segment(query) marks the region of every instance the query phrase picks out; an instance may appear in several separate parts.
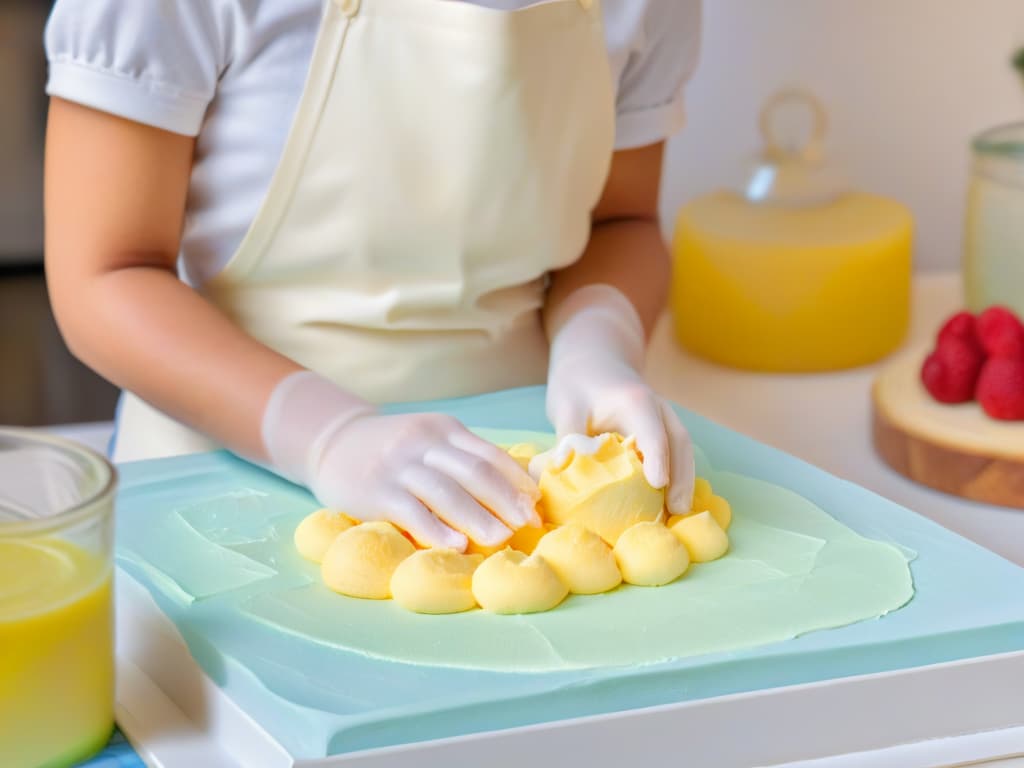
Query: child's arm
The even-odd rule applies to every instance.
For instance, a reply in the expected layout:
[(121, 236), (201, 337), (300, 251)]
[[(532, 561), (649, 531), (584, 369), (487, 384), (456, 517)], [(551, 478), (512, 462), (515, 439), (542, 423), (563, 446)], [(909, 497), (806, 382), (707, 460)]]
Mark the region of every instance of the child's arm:
[(513, 459), (446, 416), (425, 413), (383, 417), (371, 406), (252, 339), (175, 275), (194, 140), (55, 99), (51, 107), (46, 156), (46, 266), (53, 307), (64, 336), (75, 355), (107, 378), (242, 455), (272, 463), (278, 470), (310, 487), (323, 504), (364, 520), (390, 520), (428, 544), (465, 549), (468, 537), (486, 546), (499, 543), (524, 524), (540, 525), (535, 509), (537, 487)]
[(245, 455), (262, 460), (266, 458), (260, 434), (261, 415), (276, 383), (300, 366), (253, 340), (177, 277), (176, 269), (194, 142), (191, 138), (150, 127), (55, 98), (50, 109), (46, 147), (46, 272), (51, 299), (60, 329), (73, 353), (112, 382), (137, 393), (159, 409)]
[(662, 400), (642, 379), (645, 338), (650, 333), (665, 302), (670, 275), (670, 259), (658, 225), (658, 203), (663, 143), (616, 152), (601, 200), (594, 210), (591, 238), (582, 257), (575, 264), (554, 274), (545, 311), (546, 326), (552, 342), (547, 401), (548, 415), (560, 433), (598, 431), (614, 431), (635, 436), (644, 458), (645, 474), (653, 486), (667, 488), (666, 500), (670, 512), (686, 512), (691, 506), (694, 478), (694, 458), (689, 436), (669, 404)]
[(547, 321), (557, 320), (557, 311), (566, 297), (581, 287), (595, 283), (609, 284), (619, 290), (633, 303), (649, 335), (665, 303), (670, 275), (670, 258), (660, 231), (658, 204), (664, 141), (648, 146), (615, 152), (602, 196), (592, 214), (593, 226), (590, 240), (582, 258), (572, 265), (554, 274), (546, 307)]

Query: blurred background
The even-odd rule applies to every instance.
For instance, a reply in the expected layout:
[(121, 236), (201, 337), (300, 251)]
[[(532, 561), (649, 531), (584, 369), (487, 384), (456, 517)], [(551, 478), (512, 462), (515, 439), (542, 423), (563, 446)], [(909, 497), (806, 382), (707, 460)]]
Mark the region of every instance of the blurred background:
[[(853, 184), (898, 199), (910, 207), (917, 221), (915, 263), (919, 270), (953, 269), (959, 264), (971, 137), (988, 127), (1024, 117), (1024, 88), (1007, 62), (1024, 38), (1024, 2), (1017, 0), (772, 0), (705, 0), (703, 59), (688, 92), (689, 126), (669, 147), (662, 210), (666, 235), (670, 235), (676, 211), (686, 200), (731, 182), (760, 147), (756, 120), (762, 102), (778, 87), (796, 85), (811, 89), (824, 103), (830, 115), (829, 152)], [(79, 365), (63, 347), (48, 309), (42, 272), (42, 152), (45, 117), (45, 62), (40, 39), (50, 4), (46, 0), (0, 0), (0, 423), (31, 425), (111, 419), (116, 395), (114, 389)]]
[(49, 310), (42, 270), (42, 165), (46, 101), (45, 92), (46, 64), (41, 41), (43, 28), (52, 3), (47, 0), (0, 0), (0, 424), (34, 425), (111, 419), (117, 391), (76, 361), (64, 347)]
[(702, 51), (698, 72), (687, 91), (688, 124), (682, 135), (671, 143), (663, 191), (663, 218), (668, 232), (681, 202), (720, 186), (735, 174), (736, 161), (748, 158), (760, 148), (757, 119), (762, 103), (777, 88), (796, 85), (809, 89), (820, 98), (829, 113), (828, 151), (854, 186), (898, 199), (910, 208), (917, 222), (915, 263), (918, 269), (954, 269), (959, 262), (972, 137), (993, 126), (1024, 119), (1024, 84), (1009, 64), (1015, 50), (1024, 44), (1024, 3), (1019, 0), (782, 0), (705, 0)]

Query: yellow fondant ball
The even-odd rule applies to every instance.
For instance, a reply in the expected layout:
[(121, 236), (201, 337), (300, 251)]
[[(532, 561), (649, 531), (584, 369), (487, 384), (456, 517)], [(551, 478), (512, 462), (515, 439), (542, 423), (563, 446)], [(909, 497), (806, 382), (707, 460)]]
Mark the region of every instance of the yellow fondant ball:
[(399, 563), (390, 579), (390, 591), (394, 601), (410, 611), (429, 614), (444, 614), (461, 612), (474, 608), (477, 604), (472, 592), (472, 574), (484, 559), (480, 554), (460, 554), (455, 549), (437, 549), (418, 550)]
[(294, 542), (297, 550), (303, 557), (317, 563), (321, 562), (327, 550), (339, 534), (355, 525), (354, 521), (339, 512), (327, 509), (321, 509), (305, 517), (297, 527), (294, 533)]
[(525, 526), (515, 531), (513, 535), (501, 543), (491, 546), (482, 545), (470, 540), (466, 549), (466, 554), (479, 554), (487, 557), (506, 548), (510, 548), (528, 554), (532, 553), (538, 541), (546, 534), (550, 527), (542, 525), (538, 527)]
[(713, 493), (712, 485), (704, 478), (698, 477), (695, 481), (694, 499), (689, 512), (670, 516), (666, 522), (667, 527), (671, 527), (681, 519), (695, 515), (705, 511), (709, 511), (723, 530), (727, 531), (731, 524), (732, 516), (731, 506), (726, 499)]
[(706, 508), (706, 504), (713, 494), (712, 487), (710, 483), (707, 479), (700, 477), (695, 478), (693, 501), (691, 507), (695, 511), (702, 511)]
[(517, 530), (508, 541), (506, 545), (515, 550), (520, 551), (528, 555), (534, 552), (539, 542), (552, 530), (553, 526), (547, 524), (537, 527), (525, 526)]
[(568, 589), (544, 559), (510, 549), (505, 549), (488, 557), (475, 571), (472, 578), (472, 590), (477, 603), (483, 608), (494, 613), (505, 614), (519, 614), (546, 611), (558, 605), (568, 594)]
[(337, 536), (324, 555), (321, 567), (321, 575), (326, 586), (339, 593), (354, 597), (373, 599), (386, 599), (390, 597), (390, 580), (399, 563), (416, 551), (414, 546), (392, 525), (386, 522), (368, 522), (351, 527)]
[(702, 511), (709, 511), (723, 531), (727, 531), (731, 525), (732, 515), (731, 506), (727, 500), (720, 496), (716, 495), (712, 495), (706, 502)]
[(726, 553), (729, 547), (729, 541), (727, 535), (710, 511), (705, 511), (697, 514), (688, 516), (673, 524), (669, 529), (683, 544), (688, 552), (692, 561), (698, 563), (713, 561)]
[(660, 520), (664, 505), (664, 489), (655, 489), (647, 483), (639, 456), (631, 444), (626, 444), (619, 436), (609, 435), (595, 454), (571, 454), (564, 465), (546, 467), (540, 475), (541, 513), (545, 519), (557, 525), (563, 525), (574, 520), (580, 522), (612, 546), (627, 528), (639, 522)]
[(547, 561), (564, 584), (575, 594), (595, 594), (609, 591), (621, 583), (622, 577), (611, 549), (600, 537), (578, 522), (573, 522), (549, 532), (541, 539), (534, 552)]
[(660, 586), (675, 580), (687, 570), (690, 560), (687, 550), (676, 536), (664, 525), (658, 522), (641, 522), (630, 527), (619, 538), (613, 551), (624, 582), (641, 586)]

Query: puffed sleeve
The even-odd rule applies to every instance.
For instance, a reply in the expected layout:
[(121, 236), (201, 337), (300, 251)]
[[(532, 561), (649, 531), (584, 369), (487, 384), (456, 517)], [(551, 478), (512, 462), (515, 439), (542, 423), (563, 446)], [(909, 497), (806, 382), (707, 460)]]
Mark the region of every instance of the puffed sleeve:
[(701, 0), (647, 0), (641, 25), (636, 28), (633, 44), (620, 77), (617, 101), (616, 150), (648, 145), (663, 140), (681, 129), (685, 120), (684, 87), (696, 69), (700, 48)]
[(179, 134), (196, 135), (226, 64), (224, 19), (228, 14), (218, 13), (218, 0), (57, 0), (44, 33), (49, 67), (47, 94)]

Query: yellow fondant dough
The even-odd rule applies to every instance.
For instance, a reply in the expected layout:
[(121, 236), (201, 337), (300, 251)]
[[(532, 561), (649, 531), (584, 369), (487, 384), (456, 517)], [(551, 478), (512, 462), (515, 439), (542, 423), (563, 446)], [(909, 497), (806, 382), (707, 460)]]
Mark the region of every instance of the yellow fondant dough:
[(709, 511), (723, 531), (728, 531), (732, 520), (731, 506), (725, 498), (713, 494), (700, 511)]
[(698, 476), (695, 480), (693, 502), (690, 509), (697, 510), (704, 510), (706, 504), (713, 494), (711, 483), (706, 479)]
[(477, 603), (483, 608), (494, 613), (505, 614), (520, 614), (546, 611), (558, 605), (568, 595), (568, 589), (545, 560), (537, 556), (529, 556), (511, 549), (505, 549), (488, 557), (475, 571), (472, 578), (472, 590)]
[(487, 557), (506, 548), (511, 548), (529, 555), (533, 552), (537, 543), (553, 527), (549, 525), (543, 525), (539, 527), (525, 526), (519, 529), (507, 540), (499, 544), (492, 546), (481, 545), (470, 540), (466, 549), (466, 554), (480, 554)]
[(670, 516), (666, 522), (667, 527), (671, 527), (681, 520), (685, 518), (694, 516), (703, 512), (709, 512), (721, 528), (726, 532), (730, 526), (732, 517), (731, 507), (725, 499), (719, 496), (714, 495), (704, 503), (702, 507), (693, 509), (685, 514), (675, 515)]
[(399, 563), (414, 553), (415, 547), (392, 524), (385, 522), (367, 522), (351, 527), (337, 536), (324, 555), (321, 567), (321, 575), (326, 586), (339, 593), (354, 597), (373, 599), (386, 599), (390, 597), (390, 580)]
[(552, 526), (546, 524), (538, 527), (525, 526), (517, 530), (508, 541), (508, 546), (515, 550), (523, 552), (528, 555), (534, 552), (539, 542), (552, 530)]
[(294, 533), (294, 543), (299, 553), (305, 558), (317, 563), (321, 562), (327, 550), (339, 534), (355, 525), (354, 521), (339, 512), (327, 509), (321, 509), (305, 517), (297, 527)]
[(726, 499), (713, 493), (712, 485), (704, 478), (697, 477), (695, 481), (694, 499), (689, 512), (683, 514), (671, 515), (665, 523), (669, 528), (682, 519), (709, 510), (721, 528), (726, 532), (731, 524), (732, 515), (731, 506)]
[(613, 546), (624, 530), (639, 522), (660, 520), (664, 505), (664, 490), (651, 487), (646, 481), (640, 459), (631, 442), (614, 435), (607, 435), (594, 453), (570, 451), (563, 462), (553, 462), (541, 471), (539, 482), (541, 494), (541, 514), (546, 520), (560, 526), (574, 520), (580, 522)]
[(689, 565), (690, 559), (686, 548), (681, 542), (666, 526), (659, 522), (642, 522), (629, 527), (619, 538), (613, 551), (623, 579), (628, 583), (640, 586), (660, 586), (673, 581), (685, 573)]
[(474, 608), (477, 604), (472, 592), (472, 575), (484, 558), (478, 554), (461, 554), (451, 549), (429, 549), (417, 551), (399, 563), (390, 579), (390, 590), (393, 598), (398, 604), (411, 611), (429, 614), (444, 614), (461, 612)]
[(359, 523), (340, 513), (322, 509), (305, 517), (294, 532), (295, 545), (302, 556), (321, 564), (322, 580), (332, 590), (355, 598), (392, 599), (410, 611), (432, 614), (463, 612), (478, 605), (493, 613), (512, 614), (547, 611), (561, 603), (568, 593), (587, 595), (610, 591), (623, 582), (644, 586), (659, 586), (675, 580), (692, 564), (720, 558), (729, 548), (728, 530), (732, 515), (730, 503), (716, 494), (707, 478), (696, 477), (691, 510), (665, 519), (664, 492), (648, 485), (633, 441), (612, 433), (595, 436), (571, 435), (545, 454), (529, 443), (515, 444), (505, 450), (538, 480), (542, 496), (539, 508), (545, 521), (541, 527), (522, 527), (498, 546), (486, 547), (470, 542), (464, 555), (449, 549), (417, 549), (400, 529), (387, 522)]
[(530, 462), (539, 452), (535, 445), (528, 443), (521, 443), (510, 446), (507, 450), (507, 453), (518, 462), (523, 469), (527, 470)]
[(595, 594), (608, 591), (621, 584), (622, 578), (613, 553), (603, 539), (578, 522), (573, 522), (549, 532), (541, 539), (535, 550), (535, 554), (543, 558), (573, 594)]
[(727, 552), (729, 545), (728, 536), (710, 511), (706, 511), (693, 515), (687, 516), (671, 525), (669, 529), (683, 544), (688, 552), (691, 560), (696, 563), (708, 562), (717, 559)]

